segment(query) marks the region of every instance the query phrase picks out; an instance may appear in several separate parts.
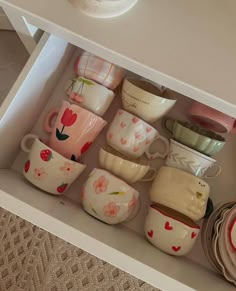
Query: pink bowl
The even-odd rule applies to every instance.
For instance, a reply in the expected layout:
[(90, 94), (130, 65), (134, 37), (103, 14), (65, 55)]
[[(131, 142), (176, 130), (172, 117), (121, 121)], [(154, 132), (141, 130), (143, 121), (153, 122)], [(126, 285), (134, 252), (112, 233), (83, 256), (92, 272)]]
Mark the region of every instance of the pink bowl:
[(113, 90), (119, 85), (124, 77), (125, 71), (124, 69), (109, 62), (88, 52), (84, 52), (79, 56), (76, 58), (74, 65), (74, 70), (77, 75), (82, 76), (83, 76), (96, 82), (101, 84), (110, 89)]
[(189, 111), (189, 114), (192, 120), (201, 126), (209, 130), (210, 130), (221, 133), (232, 133), (236, 134), (236, 125), (235, 118), (229, 116), (225, 114), (206, 105), (200, 103), (196, 101), (194, 101)]

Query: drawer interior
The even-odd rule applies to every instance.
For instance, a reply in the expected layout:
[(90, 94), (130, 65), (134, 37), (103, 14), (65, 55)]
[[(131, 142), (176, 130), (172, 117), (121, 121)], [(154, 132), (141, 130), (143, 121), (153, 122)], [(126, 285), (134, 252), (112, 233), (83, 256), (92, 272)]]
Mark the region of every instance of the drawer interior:
[[(116, 91), (116, 96), (110, 108), (103, 118), (109, 122), (82, 160), (88, 166), (84, 172), (63, 197), (57, 197), (46, 194), (28, 183), (21, 174), (26, 157), (19, 147), (20, 141), (25, 134), (31, 132), (47, 139), (47, 135), (43, 130), (43, 122), (48, 111), (54, 107), (60, 107), (62, 100), (68, 100), (64, 89), (67, 80), (74, 77), (73, 64), (81, 49), (74, 46), (59, 38), (44, 34), (38, 45), (5, 101), (0, 108), (0, 134), (1, 138), (0, 149), (0, 202), (2, 206), (47, 230), (105, 260), (162, 289), (168, 290), (174, 287), (176, 291), (179, 283), (180, 290), (188, 290), (192, 287), (198, 290), (204, 290), (209, 283), (214, 290), (230, 290), (234, 287), (229, 285), (212, 270), (203, 253), (201, 246), (200, 238), (192, 251), (187, 257), (179, 258), (172, 257), (163, 253), (151, 246), (144, 236), (143, 230), (145, 217), (149, 204), (148, 191), (151, 185), (150, 183), (137, 183), (133, 186), (141, 192), (141, 209), (138, 215), (131, 221), (118, 226), (110, 226), (96, 220), (85, 213), (80, 206), (80, 190), (90, 171), (95, 167), (99, 167), (97, 157), (98, 149), (106, 143), (105, 136), (108, 127), (117, 109), (121, 108), (120, 87)], [(223, 150), (214, 157), (222, 166), (222, 172), (219, 177), (206, 180), (211, 186), (211, 197), (214, 204), (226, 200), (235, 200), (235, 179), (234, 174), (236, 170), (236, 135), (226, 135), (227, 142)], [(175, 118), (186, 120), (188, 109), (192, 100), (168, 89), (167, 94), (176, 98), (177, 102), (169, 115)], [(154, 167), (158, 169), (165, 161), (158, 159), (149, 163)], [(157, 121), (154, 125), (162, 135), (166, 136), (161, 127), (161, 122)], [(126, 74), (134, 76), (130, 71)]]

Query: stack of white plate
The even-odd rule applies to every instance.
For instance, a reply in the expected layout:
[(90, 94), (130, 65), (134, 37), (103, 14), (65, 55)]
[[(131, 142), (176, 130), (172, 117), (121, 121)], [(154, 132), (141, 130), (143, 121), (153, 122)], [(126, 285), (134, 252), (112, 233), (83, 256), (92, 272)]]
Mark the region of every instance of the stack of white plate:
[(236, 286), (236, 202), (231, 201), (219, 204), (209, 218), (209, 219), (204, 221), (202, 228), (201, 236), (202, 242), (202, 246), (205, 254), (211, 264), (218, 272), (224, 276), (226, 280), (232, 283)]
[(90, 16), (100, 18), (106, 18), (115, 17), (120, 15), (126, 12), (132, 8), (136, 3), (139, 0), (70, 0), (70, 1), (78, 6), (82, 12)]

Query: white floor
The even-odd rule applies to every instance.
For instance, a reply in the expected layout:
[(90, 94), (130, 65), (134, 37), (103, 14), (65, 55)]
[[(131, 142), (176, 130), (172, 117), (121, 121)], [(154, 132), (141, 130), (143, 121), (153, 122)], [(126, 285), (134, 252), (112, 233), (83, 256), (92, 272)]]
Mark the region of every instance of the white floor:
[(27, 60), (29, 56), (28, 53), (17, 35), (14, 31), (10, 31), (0, 30), (0, 106), (3, 101), (12, 86), (17, 78)]

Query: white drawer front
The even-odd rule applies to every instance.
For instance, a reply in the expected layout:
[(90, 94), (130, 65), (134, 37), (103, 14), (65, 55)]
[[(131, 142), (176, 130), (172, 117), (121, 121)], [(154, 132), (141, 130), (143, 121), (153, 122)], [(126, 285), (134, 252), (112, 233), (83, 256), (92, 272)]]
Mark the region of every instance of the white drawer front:
[[(187, 258), (177, 259), (160, 252), (148, 243), (144, 237), (143, 230), (144, 220), (149, 202), (148, 197), (149, 183), (138, 184), (134, 186), (141, 192), (142, 204), (140, 213), (133, 221), (117, 227), (113, 227), (102, 223), (87, 215), (82, 209), (79, 203), (79, 195), (82, 184), (93, 167), (97, 166), (97, 153), (101, 145), (105, 144), (105, 135), (107, 128), (105, 128), (95, 143), (92, 149), (84, 159), (87, 169), (64, 197), (56, 197), (46, 194), (32, 186), (23, 178), (21, 171), (26, 156), (19, 149), (20, 140), (26, 133), (31, 132), (46, 137), (48, 136), (43, 132), (42, 126), (45, 115), (52, 107), (60, 106), (62, 100), (67, 98), (64, 91), (65, 82), (73, 76), (73, 63), (80, 50), (63, 40), (45, 33), (0, 109), (0, 134), (1, 138), (0, 149), (0, 206), (9, 210), (52, 233), (106, 261), (163, 290), (206, 290), (211, 286), (212, 290), (234, 290), (233, 286), (227, 284), (213, 272), (204, 258), (199, 239), (198, 244)], [(219, 179), (210, 182), (212, 187), (211, 196), (214, 202), (234, 198), (234, 179), (233, 174), (236, 169), (236, 164), (233, 159), (236, 137), (229, 137), (226, 147), (217, 157), (223, 165), (223, 173)], [(174, 92), (169, 92), (177, 97), (178, 103), (172, 113), (174, 117), (184, 118), (191, 100)], [(116, 111), (122, 104), (118, 93), (113, 103), (104, 118), (110, 123)], [(162, 162), (153, 161), (152, 165), (158, 168)], [(155, 125), (161, 133), (160, 120)]]

